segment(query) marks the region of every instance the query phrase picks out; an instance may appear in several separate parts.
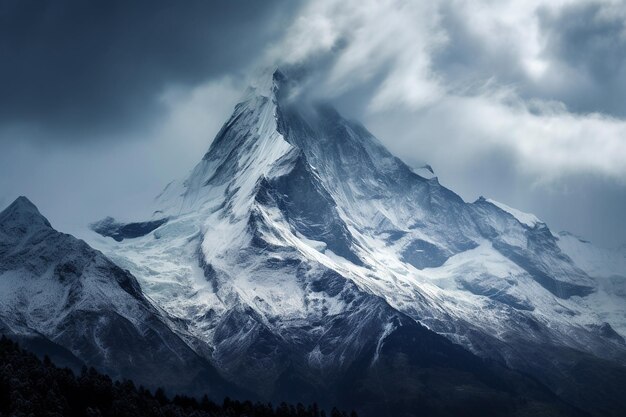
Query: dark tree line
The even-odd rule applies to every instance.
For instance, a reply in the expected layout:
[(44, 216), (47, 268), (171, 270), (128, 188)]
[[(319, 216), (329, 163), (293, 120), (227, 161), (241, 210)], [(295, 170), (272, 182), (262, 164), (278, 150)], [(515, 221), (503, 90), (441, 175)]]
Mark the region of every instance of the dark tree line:
[[(232, 400), (227, 398), (220, 405), (204, 396), (201, 400), (185, 396), (176, 396), (170, 399), (161, 388), (153, 393), (143, 387), (136, 387), (132, 381), (112, 381), (110, 377), (99, 373), (93, 368), (83, 368), (81, 375), (76, 375), (69, 369), (58, 368), (46, 357), (42, 361), (34, 355), (22, 349), (14, 342), (2, 335), (0, 342), (0, 417), (10, 416), (23, 417), (169, 417), (348, 417), (347, 413), (334, 409), (328, 415), (315, 404), (307, 406), (301, 404), (291, 405), (283, 403), (276, 407), (265, 403)], [(356, 417), (356, 413), (352, 412), (349, 417)]]

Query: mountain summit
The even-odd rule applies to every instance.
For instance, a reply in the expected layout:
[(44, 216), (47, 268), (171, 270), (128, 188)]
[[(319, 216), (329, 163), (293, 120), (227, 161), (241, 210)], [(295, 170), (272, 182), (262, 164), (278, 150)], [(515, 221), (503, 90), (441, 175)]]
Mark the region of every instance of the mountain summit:
[[(210, 148), (185, 180), (170, 184), (158, 198), (154, 219), (168, 219), (153, 230), (120, 242), (98, 237), (94, 243), (137, 277), (144, 291), (167, 313), (185, 323), (190, 344), (213, 363), (226, 377), (271, 399), (289, 394), (301, 400), (304, 393), (327, 392), (354, 377), (363, 393), (373, 386), (372, 365), (402, 354), (419, 364), (414, 352), (424, 351), (414, 344), (425, 327), (483, 357), (531, 374), (570, 401), (593, 411), (603, 403), (594, 389), (582, 395), (578, 386), (611, 373), (620, 382), (626, 381), (622, 366), (626, 361), (624, 304), (625, 271), (613, 271), (611, 278), (590, 274), (574, 251), (538, 219), (487, 198), (469, 204), (430, 175), (421, 176), (393, 155), (362, 125), (346, 120), (328, 104), (307, 104), (294, 93), (297, 83), (279, 70), (251, 88), (213, 141)], [(601, 389), (623, 406), (613, 383)], [(570, 366), (573, 360), (584, 368)]]
[(51, 228), (51, 226), (47, 219), (43, 216), (41, 214), (35, 205), (27, 198), (23, 196), (20, 196), (0, 214), (0, 224), (8, 229), (2, 230), (6, 235), (12, 232), (7, 228), (12, 228), (20, 235), (36, 229), (47, 228)]

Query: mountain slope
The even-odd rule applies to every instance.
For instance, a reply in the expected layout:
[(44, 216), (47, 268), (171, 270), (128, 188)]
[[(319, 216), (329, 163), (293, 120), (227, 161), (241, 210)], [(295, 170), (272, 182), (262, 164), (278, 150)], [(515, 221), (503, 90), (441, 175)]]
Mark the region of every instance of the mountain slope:
[[(395, 318), (417, 322), (476, 353), (533, 374), (569, 400), (596, 410), (577, 389), (586, 376), (569, 364), (596, 362), (596, 376), (623, 371), (626, 349), (620, 335), (626, 319), (615, 306), (624, 302), (623, 293), (610, 292), (561, 249), (560, 241), (542, 221), (485, 198), (468, 204), (432, 176), (422, 177), (387, 151), (362, 125), (346, 120), (326, 104), (308, 104), (298, 97), (298, 84), (279, 70), (250, 88), (197, 166), (184, 181), (171, 183), (157, 199), (154, 221), (167, 218), (167, 222), (141, 236), (119, 242), (93, 236), (92, 242), (139, 278), (143, 290), (169, 314), (187, 323), (191, 344), (230, 378), (245, 386), (257, 386), (261, 395), (270, 396), (297, 387), (299, 392), (321, 389), (353, 372), (352, 364), (361, 363), (360, 376), (380, 351), (371, 346), (384, 346)], [(606, 395), (618, 398), (623, 384), (606, 386)], [(307, 386), (283, 382), (295, 377)]]
[(3, 333), (21, 340), (28, 346), (49, 354), (60, 362), (75, 365), (81, 362), (93, 366), (115, 378), (133, 378), (139, 383), (152, 387), (161, 385), (174, 389), (187, 389), (195, 385), (220, 397), (229, 385), (171, 329), (172, 323), (146, 299), (134, 277), (114, 264), (101, 253), (91, 248), (84, 242), (69, 235), (57, 232), (28, 199), (20, 197), (0, 214), (0, 318)]

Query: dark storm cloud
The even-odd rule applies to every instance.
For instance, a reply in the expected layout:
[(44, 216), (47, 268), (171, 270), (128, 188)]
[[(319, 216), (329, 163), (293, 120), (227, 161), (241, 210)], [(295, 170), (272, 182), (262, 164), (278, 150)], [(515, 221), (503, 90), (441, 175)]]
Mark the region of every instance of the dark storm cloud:
[[(477, 33), (465, 11), (458, 8), (456, 3), (443, 3), (441, 7), (441, 24), (448, 36), (448, 44), (433, 54), (433, 67), (446, 78), (446, 82), (451, 88), (465, 89), (489, 79), (514, 86), (521, 97), (562, 101), (570, 111), (581, 113), (600, 112), (619, 117), (626, 116), (626, 15), (622, 6), (605, 2), (592, 1), (583, 3), (575, 3), (556, 8), (538, 7), (535, 12), (538, 23), (538, 35), (542, 49), (538, 57), (548, 65), (544, 73), (534, 76), (525, 71), (522, 50), (512, 42), (486, 42), (483, 33)], [(495, 39), (506, 36), (507, 26), (502, 26), (500, 32), (492, 34)], [(522, 28), (530, 39), (532, 31), (530, 27)]]
[(9, 0), (0, 4), (0, 125), (24, 125), (44, 130), (48, 137), (60, 135), (96, 138), (100, 132), (126, 128), (159, 110), (155, 99), (166, 85), (192, 85), (221, 74), (244, 71), (273, 37), (294, 6), (282, 1), (189, 1), (181, 2), (158, 0), (132, 1), (117, 0), (99, 1), (67, 0), (63, 1)]
[(605, 3), (593, 3), (571, 5), (556, 12), (539, 12), (541, 28), (546, 37), (546, 54), (566, 68), (572, 68), (572, 72), (564, 75), (571, 76), (571, 83), (564, 85), (562, 91), (556, 91), (572, 110), (582, 112), (598, 111), (621, 116), (626, 116), (626, 39), (626, 14), (612, 5)]
[(481, 34), (475, 33), (468, 24), (468, 17), (464, 10), (457, 8), (454, 3), (442, 3), (440, 10), (441, 25), (445, 28), (448, 41), (444, 47), (433, 51), (433, 67), (443, 75), (450, 86), (455, 89), (466, 89), (476, 84), (484, 83), (488, 78), (495, 77), (505, 83), (525, 81), (526, 76), (521, 66), (517, 48), (503, 48), (486, 43)]

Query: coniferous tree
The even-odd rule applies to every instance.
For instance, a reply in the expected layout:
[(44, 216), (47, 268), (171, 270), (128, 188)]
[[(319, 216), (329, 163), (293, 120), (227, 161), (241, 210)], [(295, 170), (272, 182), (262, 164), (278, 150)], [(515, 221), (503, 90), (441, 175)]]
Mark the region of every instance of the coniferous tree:
[[(302, 404), (292, 405), (281, 403), (276, 409), (270, 403), (256, 403), (225, 398), (221, 405), (212, 401), (205, 395), (199, 401), (195, 398), (183, 395), (177, 395), (170, 400), (162, 388), (157, 389), (154, 394), (143, 386), (136, 387), (132, 381), (114, 381), (109, 377), (99, 373), (93, 368), (84, 367), (77, 376), (70, 369), (58, 369), (48, 357), (41, 361), (37, 357), (20, 349), (17, 344), (3, 336), (0, 340), (0, 416), (93, 417), (326, 417), (326, 413), (315, 404), (307, 406)], [(335, 408), (331, 416), (347, 417), (347, 413), (342, 413)], [(354, 412), (350, 417), (357, 417)]]

